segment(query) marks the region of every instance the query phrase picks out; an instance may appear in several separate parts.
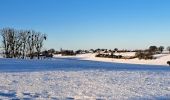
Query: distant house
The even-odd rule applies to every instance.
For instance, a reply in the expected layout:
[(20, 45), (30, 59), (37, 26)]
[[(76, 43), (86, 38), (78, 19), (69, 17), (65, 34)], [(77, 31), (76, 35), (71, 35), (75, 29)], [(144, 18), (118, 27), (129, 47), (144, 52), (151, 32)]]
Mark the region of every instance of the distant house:
[(74, 52), (77, 54), (85, 54), (86, 53), (85, 50), (78, 50)]
[(91, 49), (87, 52), (92, 53), (96, 52), (94, 51), (96, 50)]

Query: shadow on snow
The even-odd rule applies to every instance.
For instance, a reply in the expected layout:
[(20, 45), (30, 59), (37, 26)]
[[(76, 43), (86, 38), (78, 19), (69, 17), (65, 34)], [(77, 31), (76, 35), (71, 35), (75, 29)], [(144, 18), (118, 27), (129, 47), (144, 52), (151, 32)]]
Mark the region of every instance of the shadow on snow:
[(24, 72), (41, 71), (53, 71), (60, 70), (69, 71), (90, 70), (106, 70), (110, 71), (114, 70), (119, 71), (123, 70), (134, 71), (144, 70), (145, 71), (170, 71), (170, 67), (166, 66), (150, 65), (145, 65), (129, 64), (111, 63), (107, 62), (89, 61), (85, 61), (77, 59), (63, 59), (59, 58), (42, 60), (27, 60), (13, 59), (9, 59), (1, 58), (0, 61), (0, 72)]

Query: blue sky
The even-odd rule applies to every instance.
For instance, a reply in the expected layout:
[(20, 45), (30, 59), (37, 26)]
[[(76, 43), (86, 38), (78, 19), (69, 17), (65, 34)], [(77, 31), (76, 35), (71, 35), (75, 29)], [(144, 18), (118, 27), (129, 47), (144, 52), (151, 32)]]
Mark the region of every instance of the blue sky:
[(48, 35), (48, 39), (45, 43), (45, 49), (54, 48), (59, 50), (60, 48), (77, 50), (75, 49), (105, 48), (112, 49), (116, 48), (125, 49), (137, 49), (146, 48), (151, 45), (161, 46), (159, 45), (168, 46), (170, 45), (170, 0), (0, 0), (0, 28), (7, 27), (12, 27), (18, 29), (34, 29), (34, 30), (46, 33)]

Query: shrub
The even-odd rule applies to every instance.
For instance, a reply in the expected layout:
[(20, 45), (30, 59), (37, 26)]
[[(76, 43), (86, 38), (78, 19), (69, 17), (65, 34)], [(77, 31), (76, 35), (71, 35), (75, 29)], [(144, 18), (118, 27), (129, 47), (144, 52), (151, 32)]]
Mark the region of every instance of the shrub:
[(170, 54), (170, 46), (168, 46), (167, 49), (169, 52)]
[(150, 46), (149, 49), (150, 52), (154, 53), (159, 49), (155, 46)]
[(167, 63), (170, 67), (170, 61), (167, 61)]
[(139, 51), (141, 52), (136, 52), (135, 56), (140, 59), (146, 59), (144, 60), (150, 59), (154, 59), (153, 54), (150, 52), (143, 52)]
[(72, 56), (76, 55), (73, 50), (65, 50), (61, 52), (62, 56)]
[(161, 46), (157, 49), (162, 53), (164, 49), (164, 46)]
[(98, 54), (94, 57), (98, 57), (109, 58), (113, 58), (120, 59), (124, 56), (120, 55), (116, 55), (110, 54), (112, 55), (106, 54)]

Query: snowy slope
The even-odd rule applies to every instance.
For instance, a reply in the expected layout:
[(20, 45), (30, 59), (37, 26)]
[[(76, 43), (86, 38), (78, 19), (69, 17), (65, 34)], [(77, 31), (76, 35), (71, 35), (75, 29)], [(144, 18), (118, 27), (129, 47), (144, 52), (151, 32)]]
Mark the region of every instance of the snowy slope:
[(72, 99), (79, 100), (128, 100), (159, 99), (157, 100), (166, 99), (170, 99), (170, 67), (164, 66), (156, 66), (138, 65), (118, 64), (99, 62), (87, 61), (71, 60), (63, 59), (41, 60), (28, 60), (6, 59), (0, 59), (0, 99), (26, 99), (49, 100), (74, 100)]
[[(75, 56), (67, 56), (55, 55), (54, 57), (58, 58), (77, 59), (85, 60), (100, 61), (106, 62), (121, 63), (133, 64), (137, 64), (152, 65), (164, 65), (168, 66), (167, 63), (167, 61), (170, 61), (170, 54), (158, 54), (153, 56), (157, 57), (157, 59), (149, 60), (139, 60), (138, 58), (132, 59), (119, 59), (107, 58), (103, 58), (95, 57), (96, 54), (92, 54), (90, 53), (88, 54), (83, 54)], [(128, 52), (126, 53), (116, 53), (116, 55), (131, 56), (132, 56), (136, 53), (132, 52)]]

